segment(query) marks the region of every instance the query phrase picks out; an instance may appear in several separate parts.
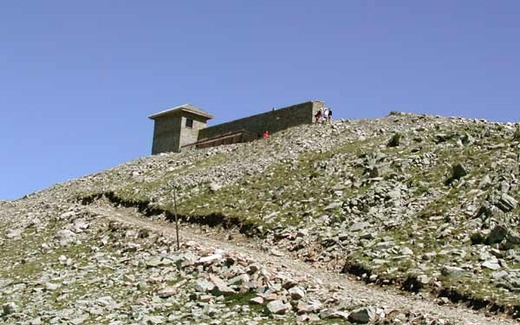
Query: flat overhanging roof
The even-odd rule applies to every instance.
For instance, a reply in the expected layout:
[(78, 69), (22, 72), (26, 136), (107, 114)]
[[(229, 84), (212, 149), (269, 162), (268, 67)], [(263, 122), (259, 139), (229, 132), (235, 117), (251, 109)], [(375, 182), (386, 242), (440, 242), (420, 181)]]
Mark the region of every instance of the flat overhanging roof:
[(212, 119), (214, 116), (192, 105), (188, 104), (182, 104), (184, 105), (177, 106), (157, 113), (149, 116), (149, 118), (154, 120), (160, 117), (168, 115), (176, 115), (183, 112), (189, 113), (203, 117), (207, 119)]

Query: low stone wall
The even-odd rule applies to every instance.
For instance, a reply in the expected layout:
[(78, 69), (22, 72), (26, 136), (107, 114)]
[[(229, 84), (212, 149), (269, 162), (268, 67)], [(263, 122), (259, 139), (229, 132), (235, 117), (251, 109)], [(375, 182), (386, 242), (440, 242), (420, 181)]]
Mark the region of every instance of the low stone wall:
[(314, 121), (314, 114), (324, 106), (324, 102), (318, 101), (310, 101), (299, 104), (247, 117), (233, 121), (202, 129), (199, 132), (198, 140), (201, 140), (218, 136), (230, 132), (244, 130), (255, 133), (260, 136), (266, 131), (273, 133), (292, 127), (304, 124), (312, 124)]

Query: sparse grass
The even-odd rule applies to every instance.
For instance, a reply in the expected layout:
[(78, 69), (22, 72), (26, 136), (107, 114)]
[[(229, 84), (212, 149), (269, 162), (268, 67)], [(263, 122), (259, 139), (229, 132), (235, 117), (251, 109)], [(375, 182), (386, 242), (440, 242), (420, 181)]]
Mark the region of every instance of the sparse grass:
[[(245, 178), (236, 185), (223, 188), (214, 193), (207, 189), (200, 194), (183, 202), (178, 206), (181, 214), (207, 215), (215, 213), (238, 218), (269, 228), (275, 226), (303, 226), (301, 216), (307, 211), (312, 211), (313, 217), (325, 213), (324, 209), (328, 203), (320, 199), (327, 197), (329, 193), (322, 193), (322, 188), (330, 188), (330, 185), (344, 181), (337, 176), (331, 177), (332, 173), (327, 170), (327, 162), (334, 161), (335, 157), (347, 155), (354, 156), (362, 150), (364, 144), (348, 144), (336, 150), (327, 152), (313, 152), (302, 154), (298, 160), (283, 162), (273, 165), (260, 175)], [(362, 170), (353, 166), (349, 168), (345, 168), (345, 172), (357, 177), (361, 176)], [(353, 188), (344, 192), (343, 199), (358, 193), (357, 189)]]
[[(496, 130), (489, 131), (480, 124), (469, 125), (461, 124), (445, 129), (441, 124), (434, 133), (420, 133), (422, 141), (414, 142), (415, 133), (405, 131), (398, 147), (386, 147), (390, 134), (369, 138), (361, 142), (348, 143), (327, 151), (311, 151), (300, 154), (298, 158), (279, 161), (257, 175), (245, 176), (233, 184), (212, 192), (207, 184), (200, 184), (186, 194), (178, 205), (178, 213), (195, 219), (199, 216), (219, 215), (266, 229), (289, 227), (311, 227), (322, 215), (330, 215), (332, 229), (349, 221), (349, 215), (345, 213), (341, 205), (327, 210), (329, 203), (344, 202), (353, 198), (370, 200), (377, 182), (368, 180), (365, 171), (366, 160), (372, 159), (372, 154), (379, 152), (385, 155), (384, 162), (389, 167), (381, 172), (382, 182), (397, 179), (406, 184), (411, 203), (420, 202), (423, 207), (403, 221), (407, 223), (375, 234), (375, 240), (390, 236), (397, 246), (410, 247), (417, 258), (428, 253), (437, 253), (447, 248), (456, 249), (470, 244), (469, 240), (462, 242), (467, 218), (461, 211), (461, 206), (481, 204), (487, 197), (484, 193), (479, 198), (467, 194), (477, 188), (482, 178), (491, 171), (499, 170), (503, 175), (508, 175), (509, 162), (500, 165), (506, 155), (515, 153), (509, 146), (512, 136), (503, 136)], [(146, 180), (112, 172), (110, 179), (115, 182), (109, 187), (116, 195), (127, 201), (147, 202), (169, 211), (173, 211), (170, 183), (175, 181), (180, 174), (188, 175), (204, 168), (230, 163), (228, 154), (217, 154), (168, 171), (151, 170), (145, 172)], [(425, 274), (433, 276), (443, 264), (451, 262), (455, 258), (448, 254), (431, 255), (426, 262), (412, 259), (392, 260), (381, 266), (373, 265), (372, 258), (362, 252), (361, 246), (358, 251), (351, 252), (350, 258), (367, 267), (382, 278), (403, 279), (419, 262), (429, 267)], [(478, 290), (472, 287), (478, 285), (477, 277), (459, 279), (453, 283), (443, 280), (443, 285), (460, 287), (464, 292), (474, 291), (477, 296), (493, 295), (494, 299), (511, 302), (511, 298), (485, 283)], [(446, 186), (445, 182), (452, 174), (451, 166), (461, 162), (469, 171), (468, 175)], [(454, 229), (441, 238), (439, 225), (449, 223)], [(477, 263), (474, 256), (465, 256), (465, 263)], [(105, 184), (98, 184), (92, 188), (106, 189)], [(422, 158), (429, 160), (431, 164), (421, 165)], [(442, 136), (442, 144), (437, 144), (438, 138), (435, 133)], [(390, 275), (382, 273), (389, 269), (394, 270)], [(336, 187), (340, 189), (340, 196), (334, 193)], [(511, 223), (511, 227), (518, 230), (519, 226)], [(496, 144), (506, 144), (503, 149)], [(520, 213), (520, 206), (513, 213)]]

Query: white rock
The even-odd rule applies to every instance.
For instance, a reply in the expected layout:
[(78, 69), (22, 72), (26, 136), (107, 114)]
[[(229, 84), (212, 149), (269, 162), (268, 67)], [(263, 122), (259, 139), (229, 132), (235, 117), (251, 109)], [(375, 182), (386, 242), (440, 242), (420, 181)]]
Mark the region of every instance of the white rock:
[(288, 291), (291, 296), (292, 299), (297, 300), (301, 299), (305, 296), (305, 292), (301, 288), (297, 287), (293, 287), (288, 290), (290, 291)]
[(290, 308), (290, 304), (286, 304), (282, 302), (284, 301), (278, 300), (273, 300), (267, 304), (267, 310), (272, 314), (285, 314)]
[(50, 282), (45, 284), (45, 289), (48, 291), (53, 291), (57, 290), (60, 286), (60, 284), (54, 283), (53, 283)]
[(498, 261), (493, 260), (489, 260), (484, 262), (480, 265), (484, 268), (492, 270), (497, 270), (501, 268), (500, 263), (499, 265)]
[(208, 256), (202, 257), (197, 261), (197, 263), (202, 264), (207, 264), (216, 260), (220, 260), (224, 257), (220, 254), (213, 254)]

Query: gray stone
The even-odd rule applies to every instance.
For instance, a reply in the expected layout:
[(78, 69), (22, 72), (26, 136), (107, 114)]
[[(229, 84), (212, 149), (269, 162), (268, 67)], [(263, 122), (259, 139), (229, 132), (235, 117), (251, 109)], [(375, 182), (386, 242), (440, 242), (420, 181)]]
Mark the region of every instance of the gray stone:
[(298, 313), (309, 313), (318, 312), (322, 307), (322, 303), (318, 301), (306, 302), (299, 300), (296, 306), (296, 309)]
[(498, 243), (504, 240), (506, 237), (508, 233), (508, 229), (505, 227), (501, 225), (496, 225), (492, 230), (487, 237), (486, 242), (486, 243), (491, 245), (492, 244)]
[(445, 266), (441, 268), (441, 274), (445, 275), (446, 276), (458, 276), (462, 275), (467, 272), (463, 269), (459, 267), (449, 266)]
[(348, 320), (354, 323), (359, 323), (364, 324), (369, 323), (375, 321), (376, 317), (376, 312), (375, 308), (371, 307), (361, 307), (363, 308), (356, 309), (352, 311), (349, 315)]
[[(14, 281), (10, 279), (0, 279), (0, 289), (4, 288), (12, 284)], [(1, 293), (1, 289), (0, 291)]]
[(418, 276), (417, 277), (418, 282), (422, 284), (422, 285), (426, 285), (429, 284), (430, 280), (430, 278), (426, 275), (423, 274)]
[(514, 209), (518, 206), (518, 204), (517, 200), (507, 194), (503, 193), (505, 194), (502, 194), (497, 204), (496, 204), (502, 211), (507, 212), (508, 212)]
[(59, 216), (59, 219), (64, 220), (65, 220), (69, 219), (75, 216), (76, 214), (76, 212), (74, 211), (69, 211), (64, 213)]
[(119, 308), (118, 307), (118, 305), (115, 301), (111, 296), (104, 296), (99, 298), (95, 301), (98, 305), (110, 310)]
[(31, 325), (39, 325), (43, 324), (41, 317), (39, 317), (29, 320), (28, 324)]
[(293, 300), (297, 300), (301, 299), (305, 296), (305, 292), (301, 288), (297, 287), (293, 287), (288, 290), (288, 291), (290, 295)]
[(222, 254), (210, 254), (212, 255), (205, 256), (200, 258), (197, 262), (197, 263), (204, 264), (210, 264), (223, 258)]
[(45, 284), (45, 289), (48, 291), (53, 291), (57, 290), (60, 286), (59, 284), (49, 282)]
[(18, 312), (18, 307), (16, 303), (12, 302), (7, 302), (9, 303), (5, 303), (2, 305), (3, 315), (7, 315), (12, 314)]
[(400, 200), (401, 198), (401, 191), (398, 189), (394, 189), (396, 190), (392, 190), (387, 193), (386, 194), (386, 198), (390, 200)]
[(84, 323), (89, 319), (89, 315), (88, 314), (84, 314), (71, 320), (70, 323), (74, 325), (79, 325)]
[(84, 219), (75, 219), (73, 224), (74, 232), (79, 233), (89, 228), (90, 224)]
[(138, 290), (143, 291), (147, 291), (150, 287), (148, 283), (144, 281), (140, 281), (137, 285)]
[(200, 257), (196, 256), (191, 252), (183, 252), (182, 254), (174, 255), (175, 256), (170, 256), (170, 260), (171, 258), (173, 264), (174, 264), (180, 269), (189, 265), (192, 265), (196, 263), (199, 258)]
[(368, 227), (370, 227), (370, 224), (367, 222), (357, 222), (359, 223), (355, 223), (350, 227), (350, 231), (354, 232), (362, 230)]
[(509, 231), (508, 234), (506, 241), (511, 245), (516, 245), (520, 244), (520, 234), (516, 232), (513, 231)]
[(326, 319), (335, 318), (337, 317), (337, 313), (336, 310), (328, 308), (320, 311), (319, 315), (321, 319)]
[(306, 314), (300, 314), (296, 316), (296, 323), (298, 324), (307, 323), (305, 322), (310, 322), (310, 316)]
[(285, 314), (291, 308), (290, 304), (285, 304), (283, 301), (279, 300), (273, 300), (268, 303), (266, 307), (269, 313), (272, 314)]
[(215, 286), (215, 284), (214, 283), (204, 279), (200, 279), (196, 281), (195, 286), (196, 290), (199, 292), (208, 292), (212, 291)]
[(494, 280), (499, 280), (505, 278), (506, 278), (510, 275), (509, 274), (507, 271), (503, 270), (501, 271), (497, 271), (492, 273), (491, 276)]
[(166, 321), (165, 320), (163, 316), (145, 316), (143, 319), (144, 323), (148, 325), (153, 325), (162, 324)]
[(216, 296), (220, 296), (222, 295), (226, 296), (232, 294), (236, 293), (235, 292), (232, 288), (227, 285), (227, 283), (217, 276), (213, 274), (209, 275), (210, 280), (214, 285), (213, 289), (211, 291), (212, 294)]
[(210, 186), (210, 191), (212, 192), (216, 192), (222, 188), (223, 187), (219, 184), (215, 183), (211, 183)]
[(146, 262), (147, 267), (151, 267), (151, 268), (160, 266), (161, 264), (162, 266), (162, 258), (160, 257), (153, 257)]
[(479, 184), (478, 187), (479, 189), (484, 190), (488, 188), (492, 185), (492, 182), (490, 176), (486, 174), (482, 179)]
[(250, 278), (248, 274), (240, 274), (230, 279), (228, 282), (229, 285), (239, 285), (248, 283), (250, 280)]
[(18, 240), (22, 239), (22, 233), (23, 229), (19, 229), (20, 228), (16, 229), (9, 229), (6, 233), (6, 238), (14, 240)]
[(484, 268), (492, 270), (497, 270), (501, 268), (501, 267), (497, 260), (489, 260), (484, 262), (480, 265)]
[(250, 298), (250, 303), (253, 304), (262, 305), (264, 302), (264, 298), (260, 296), (257, 296), (255, 297), (251, 299)]
[(448, 135), (441, 133), (434, 135), (435, 139), (434, 142), (437, 144), (439, 144), (447, 141), (450, 137)]
[(329, 210), (333, 210), (339, 208), (341, 208), (343, 204), (342, 202), (338, 201), (334, 202), (332, 202), (323, 209), (327, 211)]
[(57, 232), (55, 238), (59, 243), (62, 246), (66, 246), (74, 242), (76, 234), (70, 230), (66, 229), (64, 229)]
[(271, 248), (270, 251), (270, 253), (271, 255), (279, 257), (284, 256), (284, 253), (279, 250), (275, 248)]
[(160, 290), (157, 294), (159, 297), (164, 298), (168, 298), (175, 295), (177, 292), (178, 294), (177, 288), (173, 286), (169, 286)]

